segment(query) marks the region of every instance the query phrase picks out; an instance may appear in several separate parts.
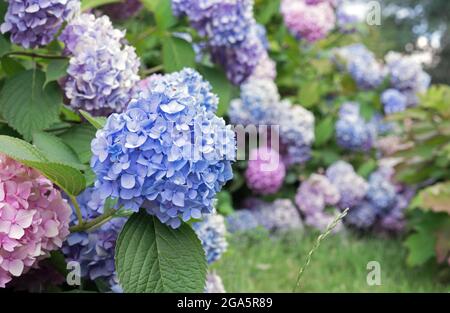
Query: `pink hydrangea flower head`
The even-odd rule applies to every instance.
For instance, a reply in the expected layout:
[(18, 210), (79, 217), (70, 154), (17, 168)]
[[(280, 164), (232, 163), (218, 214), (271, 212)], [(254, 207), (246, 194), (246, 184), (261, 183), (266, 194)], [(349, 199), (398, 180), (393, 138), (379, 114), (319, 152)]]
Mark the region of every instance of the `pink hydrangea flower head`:
[(286, 174), (286, 169), (278, 152), (270, 148), (264, 147), (259, 148), (251, 151), (247, 169), (245, 173), (246, 180), (248, 187), (258, 194), (266, 195), (276, 193), (282, 185)]
[(281, 12), (283, 16), (285, 24), (292, 34), (299, 39), (304, 39), (311, 43), (319, 40), (325, 38), (330, 31), (335, 27), (336, 19), (333, 8), (328, 1), (312, 1), (316, 3), (310, 3), (312, 0), (283, 0), (281, 6)]
[(71, 210), (67, 202), (63, 199), (59, 190), (55, 189), (50, 181), (35, 170), (0, 154), (0, 287), (3, 288), (14, 277), (20, 276), (26, 272), (40, 260), (48, 256), (50, 251), (60, 248), (65, 238), (69, 233), (69, 225)]

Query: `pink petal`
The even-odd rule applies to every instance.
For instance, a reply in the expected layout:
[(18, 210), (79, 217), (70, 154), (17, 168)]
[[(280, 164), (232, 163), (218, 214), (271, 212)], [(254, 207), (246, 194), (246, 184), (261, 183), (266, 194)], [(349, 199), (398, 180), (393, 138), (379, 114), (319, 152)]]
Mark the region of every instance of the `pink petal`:
[(15, 220), (17, 225), (19, 225), (23, 228), (26, 228), (30, 226), (32, 222), (35, 211), (33, 210), (19, 210), (17, 214)]
[(9, 272), (14, 276), (19, 276), (22, 274), (24, 267), (24, 265), (22, 261), (20, 260), (13, 260), (9, 262)]
[(25, 233), (23, 228), (18, 225), (14, 224), (12, 224), (10, 228), (9, 233), (10, 238), (17, 239), (19, 239), (23, 237), (24, 233)]
[(44, 226), (46, 233), (45, 235), (50, 238), (54, 237), (58, 235), (58, 223), (52, 220), (49, 220), (45, 222), (45, 226)]

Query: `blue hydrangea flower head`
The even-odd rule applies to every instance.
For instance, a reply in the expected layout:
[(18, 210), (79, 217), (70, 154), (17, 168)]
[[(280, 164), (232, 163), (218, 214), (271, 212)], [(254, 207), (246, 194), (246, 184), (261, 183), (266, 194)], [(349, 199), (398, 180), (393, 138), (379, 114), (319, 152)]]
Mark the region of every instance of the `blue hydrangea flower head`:
[(256, 228), (259, 226), (258, 221), (255, 216), (253, 212), (247, 209), (243, 209), (234, 212), (226, 218), (227, 229), (230, 233), (234, 233), (245, 232)]
[(210, 264), (218, 260), (227, 249), (228, 245), (226, 238), (227, 230), (226, 232), (225, 220), (222, 215), (216, 214), (211, 214), (206, 216), (201, 222), (194, 223), (193, 227), (196, 233), (202, 244), (206, 257), (208, 264)]
[(303, 224), (300, 215), (292, 201), (289, 199), (278, 199), (271, 203), (263, 202), (259, 205), (253, 208), (252, 209), (256, 217), (258, 224), (270, 231), (277, 232), (282, 232), (291, 230), (295, 229), (299, 230), (303, 229)]
[(44, 46), (48, 44), (52, 41), (64, 22), (69, 20), (75, 15), (79, 13), (80, 5), (80, 0), (8, 0), (9, 5), (4, 19), (4, 23), (0, 26), (0, 31), (3, 33), (10, 32), (12, 42), (26, 48), (32, 48)]
[(390, 89), (385, 90), (381, 96), (381, 101), (384, 107), (384, 110), (385, 114), (391, 114), (401, 112), (405, 110), (407, 106), (408, 100), (406, 96), (398, 90), (390, 88), (392, 89)]
[(235, 135), (230, 126), (226, 125), (224, 120), (216, 116), (207, 97), (200, 91), (203, 87), (192, 85), (192, 70), (186, 69), (151, 81), (149, 89), (140, 93), (129, 105), (124, 113), (110, 115), (104, 128), (98, 131), (91, 145), (93, 154), (91, 165), (97, 177), (95, 185), (103, 198), (111, 197), (120, 199), (118, 204), (135, 211), (142, 207), (150, 214), (155, 215), (164, 223), (176, 228), (181, 224), (180, 218), (186, 221), (212, 212), (215, 196), (233, 175), (231, 165), (236, 153)]
[(66, 53), (71, 56), (64, 84), (65, 95), (70, 101), (70, 105), (75, 109), (82, 109), (96, 115), (107, 115), (113, 112), (122, 112), (130, 100), (132, 94), (132, 90), (139, 80), (138, 71), (140, 62), (133, 47), (123, 44), (124, 32), (115, 29), (107, 16), (97, 18), (91, 14), (82, 14), (71, 21), (60, 35), (59, 39), (64, 42)]
[(355, 207), (350, 209), (345, 219), (345, 223), (358, 229), (362, 230), (366, 230), (372, 227), (376, 221), (378, 211), (370, 202), (364, 201)]
[(395, 206), (396, 202), (396, 195), (397, 195), (395, 186), (391, 182), (383, 173), (377, 171), (371, 174), (369, 178), (369, 185), (366, 197), (371, 204), (382, 213), (389, 211)]
[(335, 125), (336, 137), (338, 145), (346, 149), (358, 151), (366, 151), (371, 149), (376, 141), (377, 133), (377, 129), (374, 123), (365, 121), (359, 112), (359, 103), (347, 102), (342, 105), (339, 112), (339, 118)]

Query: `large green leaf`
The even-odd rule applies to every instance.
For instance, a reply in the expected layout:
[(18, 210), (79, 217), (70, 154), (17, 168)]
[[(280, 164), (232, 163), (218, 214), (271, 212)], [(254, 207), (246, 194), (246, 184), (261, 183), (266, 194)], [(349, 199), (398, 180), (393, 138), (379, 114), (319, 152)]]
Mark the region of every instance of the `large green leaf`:
[(33, 135), (33, 143), (45, 156), (48, 160), (61, 163), (70, 165), (76, 168), (82, 169), (86, 167), (81, 163), (77, 155), (73, 149), (66, 144), (59, 138), (51, 134), (43, 132), (38, 132)]
[(66, 73), (68, 65), (68, 60), (60, 59), (53, 59), (55, 60), (51, 60), (47, 67), (46, 74), (46, 78), (45, 85), (52, 81), (56, 81), (61, 78), (65, 76), (67, 73)]
[(334, 131), (334, 120), (332, 116), (327, 116), (329, 117), (326, 117), (318, 123), (316, 124), (315, 133), (315, 145), (319, 147), (326, 143), (333, 135)]
[(59, 112), (59, 108), (62, 102), (62, 96), (59, 88), (55, 82), (49, 83), (44, 89), (45, 75), (42, 71), (36, 70), (29, 70), (20, 73), (6, 80), (0, 96), (0, 112), (7, 121), (9, 125), (23, 135), (26, 140), (30, 140), (34, 132), (42, 130), (48, 127), (58, 120)]
[(74, 126), (59, 136), (64, 140), (64, 142), (68, 145), (77, 153), (79, 160), (83, 163), (88, 163), (91, 158), (91, 142), (94, 137), (96, 133), (96, 129), (92, 126), (87, 124), (79, 124)]
[(67, 193), (74, 196), (77, 195), (84, 190), (86, 183), (83, 174), (77, 169), (69, 165), (48, 160), (46, 156), (38, 149), (25, 141), (12, 137), (0, 135), (0, 152), (18, 161), (39, 171)]
[(202, 292), (204, 287), (207, 267), (203, 249), (199, 240), (190, 226), (184, 223), (177, 230), (161, 223), (156, 217), (148, 215), (144, 210), (139, 213), (134, 213), (128, 220), (119, 236), (116, 246), (115, 261), (120, 283), (125, 292)]
[(165, 37), (162, 41), (162, 46), (163, 64), (164, 70), (168, 73), (181, 70), (185, 67), (195, 67), (195, 53), (190, 43), (180, 38), (174, 37)]
[(405, 244), (409, 251), (408, 255), (407, 260), (408, 265), (412, 266), (416, 266), (424, 264), (427, 260), (435, 256), (435, 247), (436, 239), (432, 233), (422, 231), (411, 235), (406, 239)]
[(100, 116), (99, 117), (95, 117), (93, 116), (89, 113), (85, 111), (81, 110), (80, 109), (80, 114), (93, 126), (97, 129), (100, 129), (104, 127), (108, 118)]

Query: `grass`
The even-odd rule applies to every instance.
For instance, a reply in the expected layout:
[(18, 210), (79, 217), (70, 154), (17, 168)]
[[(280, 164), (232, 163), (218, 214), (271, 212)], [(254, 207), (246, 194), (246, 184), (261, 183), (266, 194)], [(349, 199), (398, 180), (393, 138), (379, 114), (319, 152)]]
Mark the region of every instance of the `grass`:
[[(410, 268), (405, 263), (406, 251), (400, 240), (393, 239), (389, 240), (378, 238), (356, 238), (347, 234), (330, 235), (321, 245), (314, 255), (302, 278), (298, 292), (450, 292), (450, 285), (439, 281), (439, 269), (432, 264), (418, 268)], [(306, 256), (311, 248), (317, 236), (311, 235), (291, 234), (277, 238), (269, 238), (264, 234), (250, 236), (234, 235), (229, 239), (230, 245), (226, 254), (212, 267), (222, 278), (227, 292), (291, 292), (294, 286), (299, 267), (304, 264)], [(381, 285), (375, 286), (369, 286), (365, 280), (369, 271), (365, 268), (370, 260), (379, 262), (381, 270)]]

